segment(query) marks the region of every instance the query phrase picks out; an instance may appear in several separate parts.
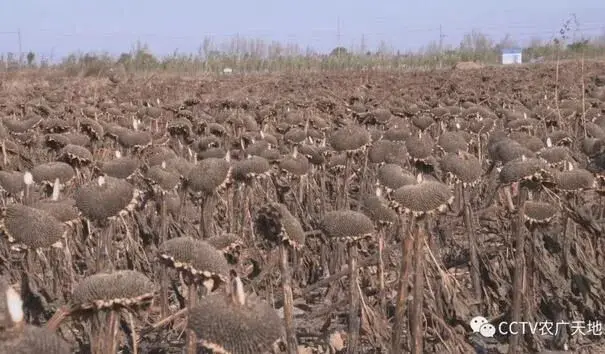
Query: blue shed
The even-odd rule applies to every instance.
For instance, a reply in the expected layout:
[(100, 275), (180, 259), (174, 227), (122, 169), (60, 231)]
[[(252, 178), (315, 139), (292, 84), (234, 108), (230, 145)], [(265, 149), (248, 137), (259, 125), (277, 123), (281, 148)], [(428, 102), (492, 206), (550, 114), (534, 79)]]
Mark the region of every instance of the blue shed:
[(508, 49), (503, 49), (501, 52), (501, 58), (502, 64), (521, 64), (522, 62), (522, 49), (520, 48), (506, 48)]

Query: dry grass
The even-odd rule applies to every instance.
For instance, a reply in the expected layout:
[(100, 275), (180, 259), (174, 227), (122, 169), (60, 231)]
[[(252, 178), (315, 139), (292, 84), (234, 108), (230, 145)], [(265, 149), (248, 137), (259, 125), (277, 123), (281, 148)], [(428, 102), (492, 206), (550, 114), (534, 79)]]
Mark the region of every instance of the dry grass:
[[(480, 346), (486, 353), (509, 349), (506, 335), (490, 341), (470, 332), (469, 319), (480, 314), (497, 323), (519, 313), (526, 322), (604, 319), (605, 293), (602, 288), (604, 259), (601, 235), (605, 227), (600, 191), (588, 190), (568, 194), (557, 190), (556, 177), (533, 186), (527, 198), (556, 205), (561, 214), (548, 224), (531, 230), (523, 222), (522, 203), (508, 211), (505, 190), (522, 201), (528, 186), (515, 184), (499, 190), (497, 169), (483, 176), (477, 184), (454, 193), (457, 199), (443, 214), (412, 218), (402, 215), (394, 225), (378, 229), (385, 248), (378, 254), (378, 237), (348, 243), (349, 265), (345, 244), (328, 240), (318, 230), (326, 213), (340, 208), (364, 212), (360, 203), (364, 194), (374, 193), (379, 165), (368, 161), (366, 150), (341, 155), (328, 144), (333, 133), (348, 123), (368, 130), (374, 139), (366, 149), (394, 130), (401, 132), (400, 144), (420, 133), (411, 123), (414, 118), (447, 107), (450, 113), (434, 118), (437, 122), (423, 132), (435, 143), (444, 130), (459, 130), (469, 144), (466, 153), (480, 160), (483, 173), (489, 169), (489, 138), (493, 131), (471, 130), (488, 115), (495, 119), (497, 129), (504, 129), (510, 117), (524, 113), (536, 121), (529, 134), (544, 142), (554, 128), (570, 133), (575, 169), (588, 167), (590, 161), (582, 149), (585, 106), (595, 108), (605, 115), (605, 102), (589, 95), (596, 87), (594, 77), (605, 70), (605, 62), (587, 59), (515, 66), (480, 65), (467, 70), (447, 69), (422, 72), (377, 69), (322, 72), (290, 72), (261, 75), (180, 75), (167, 71), (124, 72), (124, 80), (112, 80), (103, 69), (90, 76), (82, 72), (71, 77), (61, 68), (0, 73), (0, 114), (12, 119), (39, 114), (39, 106), (49, 106), (51, 118), (62, 117), (76, 132), (83, 108), (98, 107), (98, 121), (132, 130), (132, 118), (140, 119), (139, 129), (151, 132), (155, 146), (139, 151), (124, 148), (108, 137), (87, 146), (97, 163), (115, 148), (150, 165), (152, 150), (163, 144), (192, 168), (202, 153), (197, 140), (210, 135), (209, 124), (221, 125), (227, 135), (217, 137), (223, 155), (229, 150), (232, 166), (245, 159), (248, 143), (276, 137), (281, 157), (290, 156), (295, 146), (283, 139), (288, 129), (304, 129), (308, 137), (303, 143), (325, 151), (326, 162), (316, 164), (303, 177), (286, 174), (274, 165), (268, 178), (231, 181), (212, 193), (214, 207), (202, 214), (213, 221), (201, 226), (200, 200), (190, 195), (186, 182), (177, 190), (163, 193), (136, 176), (129, 181), (141, 194), (138, 205), (105, 223), (92, 226), (84, 220), (70, 228), (67, 238), (73, 267), (69, 272), (37, 271), (48, 262), (41, 262), (31, 269), (23, 265), (27, 259), (3, 238), (0, 253), (0, 268), (21, 290), (29, 323), (44, 324), (61, 307), (73, 300), (69, 288), (94, 273), (95, 263), (102, 253), (111, 269), (139, 270), (164, 292), (161, 305), (153, 305), (145, 312), (136, 312), (117, 342), (124, 353), (132, 352), (137, 341), (140, 352), (177, 353), (184, 347), (185, 307), (201, 294), (208, 276), (185, 277), (160, 266), (157, 249), (162, 241), (182, 236), (204, 239), (209, 235), (235, 234), (243, 245), (232, 256), (247, 291), (253, 291), (280, 310), (292, 291), (294, 311), (285, 310), (299, 345), (325, 354), (336, 342), (349, 328), (347, 292), (358, 306), (357, 351), (370, 353), (390, 352), (391, 340), (402, 344), (396, 352), (461, 353)], [(268, 201), (283, 203), (307, 234), (302, 248), (285, 251), (283, 247), (267, 247), (254, 226), (258, 209)], [(604, 347), (601, 337), (561, 335), (555, 338), (528, 335), (517, 339), (523, 351), (558, 350), (565, 344), (576, 352), (597, 353)], [(40, 126), (30, 129), (34, 144), (21, 144), (22, 135), (0, 130), (0, 138), (38, 166), (54, 158), (42, 141), (45, 133)], [(450, 183), (438, 166), (444, 154), (435, 147), (423, 165), (404, 157), (390, 157), (410, 175), (424, 174), (424, 179)], [(84, 322), (73, 319), (60, 325), (60, 335), (84, 352), (88, 347)], [(170, 136), (164, 127), (178, 115), (190, 117), (192, 137)], [(560, 107), (576, 106), (575, 112), (556, 121), (559, 127), (551, 127), (536, 113)], [(61, 192), (61, 199), (72, 198), (79, 185), (97, 182), (91, 169)], [(3, 170), (25, 171), (25, 161), (9, 149)], [(158, 106), (162, 108), (157, 132), (143, 102)], [(379, 108), (390, 111), (387, 123), (374, 123), (367, 112)], [(358, 287), (348, 283), (349, 266), (358, 271)], [(398, 309), (400, 334), (394, 340), (391, 331)], [(33, 185), (30, 198), (41, 199), (41, 186)], [(3, 195), (5, 203), (20, 203), (21, 196)], [(245, 121), (244, 116), (253, 118), (262, 133)], [(279, 286), (284, 269), (292, 279)], [(107, 107), (120, 108), (120, 115), (109, 115)], [(524, 144), (518, 132), (504, 132)], [(189, 98), (196, 98), (199, 103), (185, 106)], [(383, 189), (384, 199), (392, 201), (391, 194)], [(384, 270), (384, 281), (379, 280), (378, 269)]]

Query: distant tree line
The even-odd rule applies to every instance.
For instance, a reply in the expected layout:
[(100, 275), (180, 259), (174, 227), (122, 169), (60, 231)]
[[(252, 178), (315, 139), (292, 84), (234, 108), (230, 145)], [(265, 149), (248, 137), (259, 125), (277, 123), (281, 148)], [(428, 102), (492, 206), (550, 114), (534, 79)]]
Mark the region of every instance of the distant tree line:
[[(241, 37), (235, 37), (230, 42), (215, 44), (209, 37), (203, 40), (197, 53), (188, 54), (176, 52), (164, 57), (155, 56), (149, 47), (142, 43), (137, 43), (131, 50), (116, 57), (105, 53), (75, 53), (63, 58), (59, 64), (51, 64), (47, 58), (40, 58), (33, 52), (27, 53), (24, 58), (20, 58), (13, 53), (8, 53), (0, 57), (0, 68), (7, 70), (15, 70), (24, 68), (64, 68), (68, 73), (87, 76), (101, 74), (115, 67), (128, 72), (151, 70), (164, 70), (180, 72), (218, 72), (228, 67), (241, 72), (258, 72), (292, 70), (368, 69), (373, 68), (408, 69), (416, 67), (429, 68), (451, 66), (461, 61), (476, 61), (495, 64), (500, 62), (501, 50), (507, 48), (521, 47), (508, 33), (499, 41), (495, 41), (480, 31), (474, 30), (464, 35), (462, 40), (458, 46), (442, 46), (435, 40), (417, 52), (400, 52), (382, 41), (374, 51), (366, 49), (364, 37), (359, 48), (336, 47), (327, 54), (318, 53), (310, 48), (302, 48), (295, 44), (285, 44)], [(533, 39), (523, 50), (524, 61), (531, 61), (539, 59), (568, 58), (583, 56), (588, 58), (605, 56), (605, 34), (597, 38), (569, 40), (569, 28), (563, 28), (556, 37), (548, 41)]]

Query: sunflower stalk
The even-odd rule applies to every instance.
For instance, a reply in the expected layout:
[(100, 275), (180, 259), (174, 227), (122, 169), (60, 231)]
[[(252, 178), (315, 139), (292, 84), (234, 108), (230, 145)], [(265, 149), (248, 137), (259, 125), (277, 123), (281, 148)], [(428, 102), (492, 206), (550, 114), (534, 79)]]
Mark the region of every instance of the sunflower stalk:
[[(512, 302), (511, 321), (522, 322), (522, 313), (524, 293), (523, 285), (524, 281), (525, 265), (525, 236), (523, 231), (524, 225), (524, 211), (528, 193), (527, 187), (522, 184), (519, 184), (518, 206), (517, 217), (515, 228), (515, 265), (513, 279), (513, 295)], [(509, 354), (517, 353), (520, 345), (520, 336), (511, 336), (509, 343), (510, 345)]]

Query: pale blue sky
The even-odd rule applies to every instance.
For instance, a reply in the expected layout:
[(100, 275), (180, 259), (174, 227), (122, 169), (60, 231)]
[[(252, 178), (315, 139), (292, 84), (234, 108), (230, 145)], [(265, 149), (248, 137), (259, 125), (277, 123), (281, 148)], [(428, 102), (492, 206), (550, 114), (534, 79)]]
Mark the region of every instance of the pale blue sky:
[(439, 41), (439, 25), (445, 36), (444, 43), (458, 45), (464, 33), (476, 28), (498, 40), (508, 33), (521, 42), (527, 42), (533, 37), (551, 38), (572, 13), (576, 14), (580, 24), (580, 31), (586, 35), (605, 34), (605, 0), (458, 0), (408, 1), (310, 0), (304, 1), (282, 0), (215, 1), (155, 0), (0, 0), (0, 53), (18, 52), (19, 43), (16, 33), (20, 29), (23, 52), (31, 50), (44, 56), (56, 59), (74, 51), (105, 51), (115, 54), (130, 50), (137, 39), (150, 45), (153, 52), (163, 55), (169, 54), (176, 50), (180, 52), (197, 52), (204, 37), (211, 36), (216, 43), (226, 42), (234, 35), (284, 42), (294, 42), (303, 47), (309, 46), (319, 51), (328, 51), (338, 44), (338, 27), (340, 27), (340, 43), (346, 47), (359, 46), (363, 34), (369, 48), (374, 49), (381, 40), (402, 51), (418, 49), (431, 41)]

